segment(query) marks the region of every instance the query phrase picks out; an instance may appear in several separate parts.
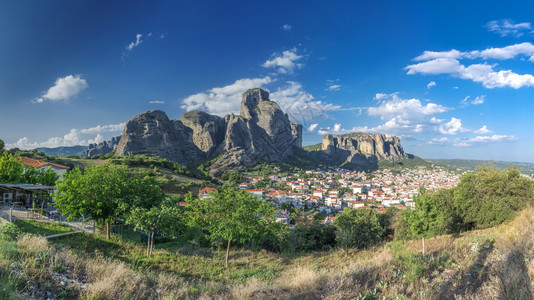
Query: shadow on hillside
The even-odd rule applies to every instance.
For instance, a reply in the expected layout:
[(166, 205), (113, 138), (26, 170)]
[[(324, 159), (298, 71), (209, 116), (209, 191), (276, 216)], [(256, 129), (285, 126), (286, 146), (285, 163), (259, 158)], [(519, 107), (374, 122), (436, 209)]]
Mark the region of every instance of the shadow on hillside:
[(515, 250), (507, 255), (505, 264), (500, 266), (499, 270), (496, 272), (500, 282), (500, 288), (499, 299), (534, 299), (531, 288), (531, 279), (529, 275), (528, 267), (525, 262), (526, 258), (523, 252), (519, 250)]
[(476, 260), (465, 273), (456, 273), (441, 285), (438, 290), (438, 299), (451, 299), (451, 295), (460, 294), (464, 294), (467, 292), (475, 292), (489, 278), (489, 270), (491, 265), (486, 263), (487, 259), (494, 249), (494, 241), (492, 241), (483, 247), (478, 255)]

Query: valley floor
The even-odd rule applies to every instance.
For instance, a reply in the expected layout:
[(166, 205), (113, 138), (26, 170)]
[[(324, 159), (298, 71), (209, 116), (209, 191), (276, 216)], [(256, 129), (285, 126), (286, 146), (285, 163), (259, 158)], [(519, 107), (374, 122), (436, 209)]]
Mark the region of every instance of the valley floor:
[(200, 247), (190, 243), (171, 242), (156, 244), (155, 254), (147, 258), (144, 246), (133, 233), (124, 233), (107, 242), (102, 236), (76, 235), (49, 241), (39, 236), (65, 230), (54, 224), (19, 221), (19, 229), (34, 228), (32, 235), (22, 236), (16, 241), (0, 240), (0, 298), (25, 299), (210, 299), (514, 299), (533, 299), (534, 279), (534, 209), (528, 209), (514, 220), (495, 228), (468, 232), (455, 236), (447, 235), (425, 240), (425, 255), (422, 254), (422, 240), (391, 241), (364, 251), (348, 251), (334, 250), (288, 256), (284, 254), (243, 250), (232, 251), (229, 269), (224, 268), (224, 252)]

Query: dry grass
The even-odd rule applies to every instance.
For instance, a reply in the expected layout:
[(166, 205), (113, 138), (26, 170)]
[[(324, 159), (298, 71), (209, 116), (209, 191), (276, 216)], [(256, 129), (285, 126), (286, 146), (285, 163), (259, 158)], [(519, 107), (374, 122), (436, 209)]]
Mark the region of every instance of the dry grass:
[[(363, 251), (351, 251), (346, 255), (340, 251), (319, 252), (293, 258), (271, 253), (258, 254), (253, 258), (245, 253), (235, 261), (256, 269), (263, 266), (258, 262), (281, 263), (280, 272), (271, 280), (252, 277), (244, 282), (227, 278), (187, 280), (175, 273), (161, 272), (134, 271), (126, 263), (98, 256), (94, 258), (81, 258), (68, 251), (58, 251), (43, 238), (34, 236), (23, 236), (16, 244), (24, 249), (24, 256), (53, 268), (60, 266), (70, 269), (75, 276), (87, 278), (88, 290), (80, 292), (80, 297), (88, 299), (334, 299), (352, 299), (357, 298), (376, 299), (385, 297), (389, 299), (533, 299), (534, 281), (534, 229), (534, 208), (525, 211), (513, 221), (494, 228), (469, 232), (456, 236), (448, 235), (426, 240), (426, 256), (421, 255), (421, 241), (391, 242)], [(46, 272), (41, 272), (36, 263), (26, 267), (29, 277), (50, 280)]]
[(90, 283), (85, 295), (87, 299), (129, 299), (133, 298), (138, 299), (149, 299), (151, 292), (147, 278), (143, 274), (134, 271), (124, 263), (103, 258), (95, 258), (87, 261), (85, 265), (86, 273)]

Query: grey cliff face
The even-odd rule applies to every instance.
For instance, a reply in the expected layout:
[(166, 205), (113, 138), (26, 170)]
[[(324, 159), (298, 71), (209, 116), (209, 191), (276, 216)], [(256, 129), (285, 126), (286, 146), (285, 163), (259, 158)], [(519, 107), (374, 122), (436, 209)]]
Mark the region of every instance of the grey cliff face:
[(220, 117), (212, 115), (202, 111), (191, 111), (181, 115), (181, 120), (184, 126), (191, 128), (193, 132), (192, 140), (195, 145), (208, 156), (210, 156), (215, 152), (217, 147), (222, 143), (225, 137), (226, 127), (226, 123), (224, 119)]
[(193, 130), (183, 125), (181, 121), (175, 120), (171, 121), (164, 112), (158, 110), (154, 110), (139, 114), (126, 123), (118, 146), (115, 151), (116, 154), (122, 156), (133, 154), (143, 154), (165, 158), (185, 164), (191, 161), (199, 160), (205, 157), (204, 153), (194, 144), (192, 140)]
[(253, 89), (244, 93), (242, 97), (240, 116), (231, 115), (225, 117), (227, 124), (223, 156), (212, 165), (211, 173), (216, 176), (227, 170), (253, 166), (264, 161), (284, 161), (292, 152), (292, 146), (302, 147), (302, 125), (290, 122), (288, 117), (281, 109), (277, 103), (270, 101), (268, 92), (261, 89)]
[(354, 133), (356, 134), (341, 135), (334, 137), (328, 134), (323, 136), (321, 152), (328, 157), (338, 161), (344, 161), (363, 166), (369, 166), (377, 163), (378, 160), (386, 160), (394, 162), (399, 160), (408, 158), (401, 145), (399, 137), (387, 137), (382, 134)]
[(230, 169), (249, 167), (253, 166), (264, 161), (284, 161), (292, 152), (293, 146), (302, 147), (302, 125), (290, 122), (288, 117), (280, 108), (278, 104), (270, 100), (268, 92), (259, 88), (246, 91), (242, 97), (240, 115), (228, 115), (223, 118), (199, 111), (193, 111), (185, 113), (180, 120), (169, 120), (165, 113), (157, 110), (145, 112), (134, 117), (126, 124), (119, 143), (115, 151), (116, 155), (144, 154), (158, 156), (185, 164), (205, 159), (221, 156), (211, 167), (211, 174), (217, 176)]

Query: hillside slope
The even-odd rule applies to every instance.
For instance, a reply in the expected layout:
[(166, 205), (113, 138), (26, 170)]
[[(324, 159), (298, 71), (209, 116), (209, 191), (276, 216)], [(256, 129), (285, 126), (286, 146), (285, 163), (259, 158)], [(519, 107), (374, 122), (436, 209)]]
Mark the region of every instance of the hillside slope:
[[(138, 299), (368, 299), (474, 299), (532, 299), (534, 284), (534, 237), (531, 233), (534, 229), (534, 209), (530, 207), (509, 223), (485, 230), (476, 230), (456, 235), (443, 235), (425, 241), (426, 253), (422, 254), (422, 240), (388, 242), (366, 250), (345, 252), (334, 250), (288, 256), (281, 254), (244, 250), (232, 251), (232, 263), (229, 269), (223, 268), (223, 253), (198, 246), (166, 243), (156, 245), (155, 255), (149, 259), (144, 256), (144, 243), (118, 239), (107, 241), (100, 237), (80, 235), (48, 242), (41, 238), (22, 237), (16, 243), (0, 240), (0, 262), (2, 266), (21, 265), (5, 284), (15, 284), (16, 277), (32, 281), (32, 287), (29, 291), (21, 290), (22, 297), (48, 289), (75, 299), (87, 298), (110, 299), (127, 296)], [(38, 274), (28, 261), (37, 261), (44, 251), (54, 257), (39, 266)], [(60, 279), (66, 282), (66, 286), (59, 284)], [(20, 255), (13, 256), (14, 251)]]

